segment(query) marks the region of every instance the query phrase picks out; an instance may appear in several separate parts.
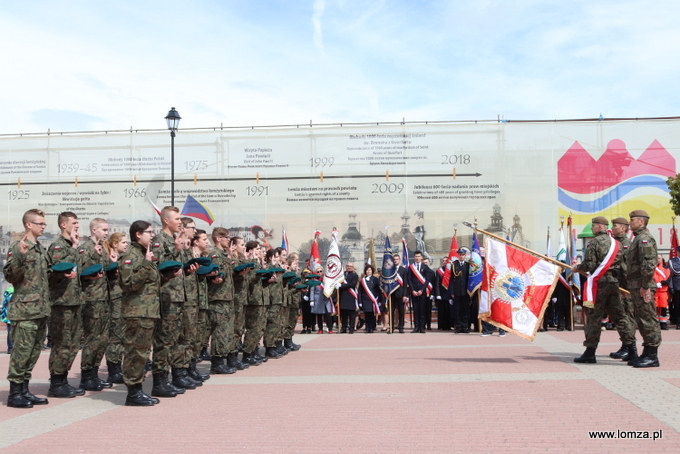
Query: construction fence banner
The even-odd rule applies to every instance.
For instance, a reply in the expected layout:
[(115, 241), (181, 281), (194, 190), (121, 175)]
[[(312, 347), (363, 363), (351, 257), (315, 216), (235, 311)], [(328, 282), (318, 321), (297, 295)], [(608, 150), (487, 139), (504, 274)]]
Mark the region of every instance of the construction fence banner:
[[(570, 121), (548, 122), (424, 123), (184, 130), (178, 130), (175, 140), (175, 203), (181, 210), (188, 195), (195, 199), (214, 215), (214, 223), (196, 219), (197, 228), (227, 227), (233, 234), (279, 247), (285, 229), (292, 249), (304, 252), (317, 229), (329, 244), (332, 228), (339, 230), (341, 260), (363, 262), (370, 237), (383, 246), (386, 226), (394, 245), (406, 236), (410, 250), (423, 250), (436, 265), (447, 255), (453, 233), (457, 229), (459, 246), (471, 246), (471, 230), (461, 224), (465, 220), (535, 250), (543, 251), (548, 228), (553, 233), (571, 213), (575, 232), (581, 233), (593, 216), (626, 217), (633, 209), (644, 209), (651, 215), (650, 228), (661, 249), (669, 249), (672, 218), (666, 179), (675, 175), (680, 143), (680, 120), (641, 120), (637, 121)], [(131, 132), (0, 135), (0, 183), (5, 192), (0, 210), (1, 260), (5, 258), (9, 243), (22, 232), (21, 215), (29, 208), (43, 209), (47, 215), (46, 243), (58, 234), (57, 215), (64, 211), (76, 212), (86, 235), (88, 221), (96, 217), (106, 218), (112, 231), (126, 231), (136, 219), (151, 221), (160, 228), (151, 201), (160, 207), (170, 204), (171, 152), (169, 131)]]

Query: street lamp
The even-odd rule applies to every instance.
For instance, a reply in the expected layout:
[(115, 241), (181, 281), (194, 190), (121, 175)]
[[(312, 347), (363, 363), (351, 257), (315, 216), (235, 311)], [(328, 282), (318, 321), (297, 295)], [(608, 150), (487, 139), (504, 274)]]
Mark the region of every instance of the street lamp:
[(174, 144), (175, 132), (178, 128), (179, 122), (181, 118), (178, 112), (177, 112), (173, 106), (165, 118), (167, 123), (168, 128), (171, 133), (171, 206), (175, 206), (174, 199), (174, 167), (175, 169), (174, 160)]

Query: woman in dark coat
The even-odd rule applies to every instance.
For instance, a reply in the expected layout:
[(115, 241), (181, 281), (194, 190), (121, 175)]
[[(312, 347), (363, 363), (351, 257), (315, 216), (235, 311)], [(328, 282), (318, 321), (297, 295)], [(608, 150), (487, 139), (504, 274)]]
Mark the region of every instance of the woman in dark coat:
[(376, 314), (380, 314), (380, 306), (382, 295), (379, 278), (374, 275), (374, 269), (372, 265), (367, 264), (364, 269), (364, 273), (358, 285), (359, 302), (361, 309), (364, 313), (366, 321), (366, 333), (373, 333), (376, 328)]

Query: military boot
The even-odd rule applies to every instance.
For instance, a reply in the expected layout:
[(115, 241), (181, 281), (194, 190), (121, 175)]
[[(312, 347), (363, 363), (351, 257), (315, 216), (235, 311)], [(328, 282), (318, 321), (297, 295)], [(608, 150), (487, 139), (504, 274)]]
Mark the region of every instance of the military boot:
[(10, 388), (7, 401), (7, 407), (20, 408), (32, 408), (34, 403), (27, 399), (23, 394), (23, 383), (16, 383), (10, 381)]
[(626, 346), (626, 351), (624, 355), (620, 358), (623, 361), (637, 360), (638, 356), (635, 342), (631, 344)]
[(236, 352), (232, 352), (227, 355), (227, 366), (230, 367), (236, 368), (238, 370), (243, 370), (249, 367), (249, 365), (242, 362), (238, 360), (237, 354)]
[(223, 357), (213, 356), (211, 358), (211, 367), (210, 374), (232, 374), (238, 371), (237, 369), (227, 366)]
[(295, 344), (292, 340), (292, 338), (290, 339), (285, 339), (284, 342), (284, 347), (291, 351), (296, 351), (300, 350), (301, 346), (299, 344)]
[(75, 389), (69, 385), (67, 381), (66, 374), (61, 374), (57, 375), (53, 374), (50, 378), (50, 386), (47, 393), (48, 397), (63, 398), (71, 398), (75, 397)]
[[(188, 375), (186, 368), (176, 368), (172, 367), (172, 383), (175, 387), (193, 390), (196, 389), (197, 385)], [(198, 385), (198, 386), (202, 386), (202, 382)]]
[(595, 353), (596, 349), (591, 347), (587, 347), (584, 353), (578, 358), (574, 358), (574, 362), (577, 363), (588, 363), (593, 364), (597, 362), (596, 360)]
[[(168, 382), (168, 371), (156, 373), (152, 375), (153, 379), (152, 396), (166, 398), (174, 397), (178, 394), (170, 386)], [(140, 387), (141, 390), (141, 384)]]
[(643, 350), (641, 354), (638, 357), (634, 358), (629, 358), (627, 362), (628, 367), (629, 366), (633, 366), (635, 362), (641, 359), (646, 357), (648, 354), (648, 348), (647, 346), (643, 346)]
[(32, 394), (29, 389), (29, 381), (25, 380), (22, 384), (22, 395), (25, 399), (29, 401), (34, 405), (44, 405), (48, 404), (48, 399), (44, 398), (40, 398)]
[(156, 402), (142, 391), (142, 384), (135, 384), (133, 385), (128, 385), (128, 392), (125, 403), (125, 406), (153, 406)]
[(257, 366), (261, 363), (260, 362), (254, 355), (246, 352), (245, 353), (244, 351), (243, 356), (241, 361), (246, 364), (253, 366)]
[(281, 341), (276, 341), (275, 346), (276, 344), (275, 348), (277, 352), (280, 356), (284, 356), (288, 354), (288, 350), (283, 346), (283, 342)]
[(207, 347), (203, 347), (200, 353), (198, 358), (198, 362), (211, 360), (211, 356), (207, 350)]
[(188, 368), (188, 373), (191, 378), (195, 381), (198, 381), (203, 382), (209, 379), (210, 378), (209, 374), (202, 374), (197, 368), (197, 360), (193, 359), (195, 360), (191, 360), (189, 370)]
[(122, 367), (121, 363), (107, 362), (108, 376), (106, 381), (113, 384), (123, 384), (124, 382), (122, 371)]
[(636, 368), (640, 368), (659, 367), (660, 365), (657, 354), (658, 350), (658, 347), (645, 347), (647, 350), (647, 355), (639, 358), (634, 361), (632, 365)]
[(104, 388), (102, 386), (96, 378), (95, 373), (95, 369), (94, 368), (87, 370), (81, 370), (81, 379), (79, 387), (85, 390), (90, 391), (100, 391)]
[(264, 356), (260, 355), (259, 350), (259, 345), (251, 354), (255, 359), (261, 363), (269, 361), (268, 360), (268, 358)]
[(614, 359), (623, 359), (624, 356), (627, 355), (628, 351), (628, 346), (622, 343), (622, 344), (618, 351), (609, 353), (609, 356)]
[(282, 357), (284, 355), (281, 355), (278, 351), (276, 347), (265, 347), (265, 356), (266, 358), (270, 358), (277, 359)]
[(113, 384), (109, 381), (101, 379), (98, 374), (99, 372), (99, 366), (96, 366), (92, 368), (94, 369), (93, 375), (94, 379), (103, 387), (101, 388), (107, 389), (112, 388)]

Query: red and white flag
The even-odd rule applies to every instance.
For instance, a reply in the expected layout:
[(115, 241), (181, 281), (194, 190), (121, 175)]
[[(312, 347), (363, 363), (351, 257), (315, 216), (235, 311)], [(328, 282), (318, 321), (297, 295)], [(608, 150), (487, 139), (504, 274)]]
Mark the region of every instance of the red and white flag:
[(445, 265), (446, 270), (442, 278), (442, 286), (447, 289), (449, 285), (451, 274), (452, 261), (458, 257), (458, 249), (457, 238), (455, 232), (452, 238), (450, 249), (448, 256), (446, 260)]
[(486, 260), (484, 265), (479, 307), (479, 318), (528, 340), (533, 341), (558, 278), (560, 267), (545, 260), (514, 247), (509, 243), (486, 237)]
[(316, 270), (316, 265), (320, 265), (321, 263), (317, 240), (321, 233), (320, 231), (316, 230), (314, 234), (314, 237), (311, 249), (309, 260), (308, 259), (307, 267), (310, 271), (315, 272)]

